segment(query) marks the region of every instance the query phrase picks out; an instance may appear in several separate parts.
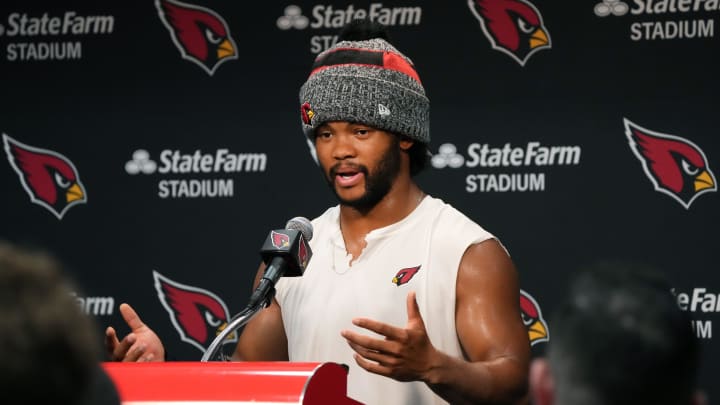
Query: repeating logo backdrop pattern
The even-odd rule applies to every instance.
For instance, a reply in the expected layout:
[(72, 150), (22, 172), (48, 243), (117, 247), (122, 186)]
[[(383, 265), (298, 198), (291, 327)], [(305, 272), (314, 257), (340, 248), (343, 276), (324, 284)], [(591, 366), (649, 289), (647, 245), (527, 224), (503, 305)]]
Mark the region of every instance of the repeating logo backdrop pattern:
[(311, 1), (240, 3), (199, 0), (155, 0), (121, 5), (10, 1), (0, 5), (0, 131), (3, 135), (1, 237), (47, 249), (58, 256), (78, 282), (77, 302), (103, 326), (123, 326), (116, 306), (129, 301), (158, 332), (177, 359), (195, 360), (232, 315), (245, 306), (260, 257), (258, 251), (266, 235), (296, 215), (315, 217), (334, 201), (307, 149), (298, 118), (297, 92), (317, 54), (337, 42), (338, 29), (354, 18), (369, 17), (388, 25), (394, 44), (413, 59), (432, 103), (432, 165), (417, 178), (426, 191), (451, 203), (499, 237), (512, 254), (521, 276), (521, 313), (536, 355), (541, 355), (552, 336), (552, 312), (568, 280), (581, 267), (605, 260), (622, 260), (656, 267), (671, 276), (679, 306), (694, 316), (693, 326), (706, 351), (700, 382), (712, 399), (720, 395), (712, 383), (720, 371), (711, 359), (720, 355), (716, 327), (720, 305), (714, 226), (719, 223), (716, 172), (720, 159), (717, 123), (717, 29), (720, 6), (717, 1), (615, 0), (564, 2), (542, 0), (372, 1)]

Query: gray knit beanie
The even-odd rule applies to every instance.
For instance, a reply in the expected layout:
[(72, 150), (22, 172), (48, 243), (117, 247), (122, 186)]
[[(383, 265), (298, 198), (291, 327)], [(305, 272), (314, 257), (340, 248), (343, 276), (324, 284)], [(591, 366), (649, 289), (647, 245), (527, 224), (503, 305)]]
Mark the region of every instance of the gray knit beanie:
[(396, 133), (426, 144), (430, 142), (429, 125), (429, 101), (411, 60), (383, 38), (373, 38), (368, 40), (341, 41), (317, 56), (308, 79), (302, 86), (299, 93), (303, 129), (314, 155), (314, 132), (322, 124), (331, 121), (347, 121), (365, 124), (386, 131)]

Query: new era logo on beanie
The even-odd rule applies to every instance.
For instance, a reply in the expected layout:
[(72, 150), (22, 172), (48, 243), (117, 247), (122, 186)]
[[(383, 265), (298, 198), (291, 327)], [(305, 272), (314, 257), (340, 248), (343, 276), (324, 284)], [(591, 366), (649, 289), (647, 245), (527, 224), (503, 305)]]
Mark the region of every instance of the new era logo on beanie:
[(390, 110), (386, 106), (382, 104), (378, 104), (378, 111), (381, 116), (387, 116), (391, 114)]
[(410, 59), (401, 53), (382, 36), (375, 32), (369, 32), (370, 38), (363, 38), (351, 30), (349, 35), (341, 36), (340, 42), (318, 55), (308, 79), (300, 89), (301, 114), (304, 132), (311, 144), (316, 129), (327, 121), (345, 121), (361, 123), (390, 132), (396, 133), (426, 144), (430, 142), (429, 127), (429, 102), (419, 77)]

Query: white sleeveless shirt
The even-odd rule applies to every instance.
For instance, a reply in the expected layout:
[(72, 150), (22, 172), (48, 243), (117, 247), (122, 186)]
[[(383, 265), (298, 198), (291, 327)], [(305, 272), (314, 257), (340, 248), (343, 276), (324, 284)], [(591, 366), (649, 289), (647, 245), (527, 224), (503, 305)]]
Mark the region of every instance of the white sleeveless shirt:
[(452, 356), (462, 357), (461, 347), (456, 334), (455, 319), (455, 296), (458, 266), (468, 246), (495, 237), (442, 200), (426, 196), (412, 213), (397, 223), (370, 232), (366, 237), (367, 245), (358, 258), (350, 264), (351, 256), (347, 254), (339, 224), (339, 206), (332, 207), (313, 221), (314, 236), (310, 243), (313, 255), (303, 276), (294, 278), (284, 277), (277, 284), (276, 298), (281, 308), (290, 361), (333, 362), (347, 364), (350, 368), (348, 379), (348, 396), (369, 405), (396, 405), (447, 404), (422, 382), (398, 382), (390, 378), (370, 373), (359, 367), (353, 359), (353, 351), (339, 332), (343, 329), (354, 330), (362, 334), (378, 336), (367, 330), (354, 326), (351, 321), (357, 317), (365, 317), (399, 327), (405, 327), (407, 321), (406, 298), (409, 291), (416, 291), (418, 303), (431, 343), (438, 349)]

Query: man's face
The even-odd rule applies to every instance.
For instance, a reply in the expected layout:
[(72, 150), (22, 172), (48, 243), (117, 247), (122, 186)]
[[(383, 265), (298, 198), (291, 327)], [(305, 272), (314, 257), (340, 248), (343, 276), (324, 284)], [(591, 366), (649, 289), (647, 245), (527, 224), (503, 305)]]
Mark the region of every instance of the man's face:
[(321, 168), (330, 187), (336, 195), (341, 204), (361, 210), (367, 210), (375, 206), (390, 190), (400, 171), (401, 157), (398, 139), (395, 135), (366, 125), (344, 122), (329, 122), (317, 128), (315, 143)]

